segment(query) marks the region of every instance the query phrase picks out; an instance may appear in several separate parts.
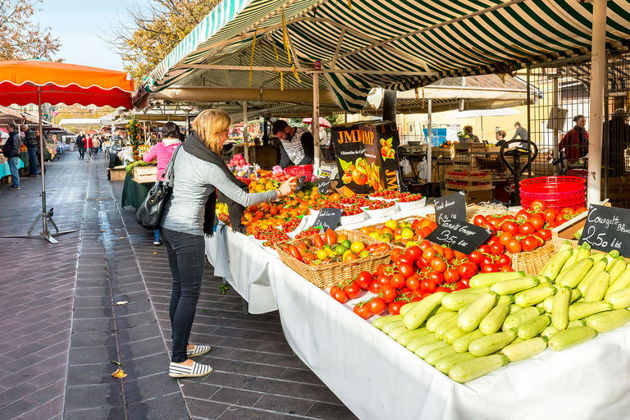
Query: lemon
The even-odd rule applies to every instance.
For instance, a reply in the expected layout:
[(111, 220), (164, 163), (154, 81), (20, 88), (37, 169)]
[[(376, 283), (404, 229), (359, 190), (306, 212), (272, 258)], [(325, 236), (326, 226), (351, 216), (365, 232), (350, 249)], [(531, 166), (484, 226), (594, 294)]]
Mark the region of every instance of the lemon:
[(385, 224), (385, 226), (392, 230), (398, 229), (397, 228), (398, 226), (396, 220), (388, 220)]

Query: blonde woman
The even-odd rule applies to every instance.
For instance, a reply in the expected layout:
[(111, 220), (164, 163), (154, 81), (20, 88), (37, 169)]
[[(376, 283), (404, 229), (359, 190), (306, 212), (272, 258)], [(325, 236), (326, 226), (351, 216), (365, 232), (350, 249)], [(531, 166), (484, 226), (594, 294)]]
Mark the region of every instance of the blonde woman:
[(205, 252), (204, 234), (211, 235), (214, 224), (216, 196), (218, 191), (235, 202), (245, 207), (280, 198), (291, 193), (296, 180), (291, 179), (282, 184), (278, 190), (260, 193), (248, 193), (237, 185), (237, 180), (220, 157), (223, 144), (227, 138), (231, 119), (225, 111), (211, 108), (200, 113), (192, 123), (193, 130), (177, 153), (174, 163), (174, 183), (172, 196), (165, 210), (166, 214), (162, 226), (162, 238), (166, 248), (173, 279), (171, 300), (169, 309), (172, 331), (172, 353), (168, 376), (177, 378), (205, 376), (213, 371), (211, 366), (195, 362), (189, 358), (207, 353), (211, 348), (207, 345), (192, 344), (188, 342), (194, 318), (203, 275)]

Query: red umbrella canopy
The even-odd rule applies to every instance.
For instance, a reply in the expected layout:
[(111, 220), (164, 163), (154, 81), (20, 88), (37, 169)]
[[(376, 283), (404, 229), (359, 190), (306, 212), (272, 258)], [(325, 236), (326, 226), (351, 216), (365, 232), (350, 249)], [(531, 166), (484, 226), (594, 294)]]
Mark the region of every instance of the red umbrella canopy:
[(119, 107), (132, 108), (131, 97), (134, 88), (133, 83), (125, 72), (109, 70), (91, 67), (55, 62), (27, 60), (29, 61), (0, 61), (0, 105), (8, 106), (13, 104), (22, 105), (42, 103), (59, 104), (57, 103)]

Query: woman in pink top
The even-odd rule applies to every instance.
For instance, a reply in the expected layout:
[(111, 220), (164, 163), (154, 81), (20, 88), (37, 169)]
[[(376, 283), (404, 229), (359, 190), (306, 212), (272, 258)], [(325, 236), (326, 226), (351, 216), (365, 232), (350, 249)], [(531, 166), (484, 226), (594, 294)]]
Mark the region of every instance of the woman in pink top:
[[(143, 155), (143, 160), (146, 162), (152, 162), (157, 160), (157, 180), (160, 181), (164, 179), (164, 173), (173, 153), (181, 143), (181, 134), (178, 126), (172, 122), (167, 122), (162, 130), (163, 139), (152, 147), (148, 152)], [(162, 245), (160, 234), (160, 230), (156, 229), (154, 232), (154, 239), (153, 244), (157, 246)]]

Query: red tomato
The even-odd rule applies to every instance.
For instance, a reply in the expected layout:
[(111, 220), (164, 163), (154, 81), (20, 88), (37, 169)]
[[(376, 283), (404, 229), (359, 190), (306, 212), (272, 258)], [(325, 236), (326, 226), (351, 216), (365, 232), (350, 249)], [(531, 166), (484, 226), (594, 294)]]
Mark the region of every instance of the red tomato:
[(500, 267), (500, 272), (513, 272), (514, 270), (511, 266), (508, 265)]
[(567, 207), (560, 209), (560, 214), (573, 214), (574, 212), (573, 208)]
[(414, 261), (418, 260), (423, 253), (423, 251), (417, 246), (411, 246), (404, 252), (404, 256), (409, 259), (413, 261)]
[(490, 252), (490, 247), (487, 245), (483, 245), (478, 248), (478, 251), (485, 254), (489, 254)]
[(423, 240), (419, 245), (420, 249), (424, 251), (425, 249), (430, 248), (431, 248), (431, 242), (427, 241), (428, 240)]
[(526, 210), (522, 209), (518, 211), (515, 217), (516, 222), (523, 223), (527, 222), (529, 219), (530, 215)]
[(430, 247), (424, 250), (422, 254), (422, 258), (427, 261), (429, 261), (436, 255), (436, 251), (434, 248)]
[(467, 262), (462, 264), (458, 267), (458, 271), (459, 273), (461, 278), (468, 279), (475, 275), (478, 271), (478, 265), (470, 262)]
[(406, 287), (411, 290), (414, 291), (420, 289), (420, 280), (417, 276), (413, 276), (406, 279)]
[(368, 289), (368, 291), (374, 294), (378, 294), (380, 292), (381, 286), (375, 279), (370, 285)]
[(455, 257), (454, 250), (453, 250), (450, 248), (445, 247), (444, 250), (444, 257), (446, 261), (450, 261)]
[(383, 275), (381, 277), (380, 275), (376, 281), (381, 287), (391, 285), (390, 280), (391, 279), (387, 276)]
[(468, 288), (468, 286), (467, 282), (463, 281), (458, 281), (460, 282), (455, 283), (455, 289), (453, 290), (460, 290)]
[(331, 287), (330, 292), (331, 296), (336, 300), (341, 303), (346, 303), (348, 299), (347, 295), (343, 290), (336, 286), (332, 286), (334, 287)]
[(485, 264), (487, 265), (482, 265), (481, 270), (483, 273), (498, 272), (499, 270), (498, 266), (495, 264)]
[(502, 227), (502, 231), (505, 233), (510, 233), (514, 235), (514, 234), (518, 233), (519, 225), (516, 223), (512, 221), (507, 221), (503, 223)]
[(536, 231), (542, 229), (544, 226), (546, 222), (543, 216), (536, 214), (537, 215), (532, 215), (529, 220), (529, 222), (533, 227)]
[(476, 250), (469, 254), (468, 258), (469, 260), (470, 261), (474, 263), (479, 263), (481, 262), (483, 258), (483, 254), (478, 250)]
[(530, 205), (530, 209), (535, 211), (536, 212), (542, 212), (545, 210), (546, 206), (543, 200), (534, 200)]
[(372, 278), (371, 274), (367, 271), (362, 271), (364, 272), (359, 273), (356, 280), (355, 280), (360, 287), (366, 291), (369, 287), (372, 280)]
[(492, 257), (488, 256), (484, 256), (481, 261), (480, 265), (485, 265), (492, 264), (494, 263), (494, 259)]
[(396, 301), (389, 303), (387, 307), (388, 312), (392, 315), (397, 315), (400, 313), (400, 309), (408, 302), (400, 301)]
[(397, 289), (399, 289), (404, 288), (406, 284), (404, 275), (399, 274), (394, 274), (391, 279), (390, 282), (391, 286)]
[(492, 236), (486, 243), (487, 245), (491, 247), (496, 244), (499, 244), (500, 242), (500, 238), (497, 236)]
[(432, 281), (436, 284), (441, 284), (444, 282), (444, 278), (443, 273), (435, 272), (430, 272), (429, 274), (428, 272), (427, 278)]
[(557, 215), (557, 211), (553, 209), (547, 209), (544, 214), (545, 220), (549, 223), (555, 222)]
[(353, 308), (353, 312), (355, 313), (364, 319), (368, 319), (372, 314), (371, 314), (367, 305), (365, 302), (363, 302), (356, 304)]
[(539, 243), (537, 239), (532, 236), (528, 236), (521, 241), (521, 246), (523, 251), (526, 252), (532, 251), (538, 247)]
[(391, 251), (390, 255), (390, 259), (395, 263), (397, 262), (399, 257), (403, 254), (403, 250), (399, 248), (395, 248)]
[(497, 260), (496, 264), (501, 267), (506, 266), (511, 266), (512, 262), (512, 259), (508, 256), (504, 254), (500, 255), (498, 260)]
[(548, 229), (542, 229), (537, 232), (537, 234), (545, 241), (551, 240), (552, 236), (552, 234), (550, 230)]
[(403, 277), (408, 278), (412, 276), (415, 272), (415, 271), (412, 265), (408, 264), (398, 264), (398, 269), (400, 273)]
[(432, 269), (439, 273), (442, 273), (446, 270), (447, 266), (446, 262), (441, 258), (439, 257), (435, 257), (430, 261), (430, 265)]
[(433, 293), (437, 287), (435, 283), (432, 281), (428, 279), (424, 279), (421, 283), (420, 290), (424, 292), (429, 292)]
[(466, 258), (466, 254), (463, 253), (456, 250), (453, 250), (454, 254), (454, 257), (459, 260), (462, 260)]
[(357, 298), (360, 294), (361, 293), (361, 289), (357, 282), (353, 281), (351, 283), (346, 286), (343, 290), (347, 295), (349, 299), (353, 299)]
[(513, 237), (512, 233), (506, 232), (504, 232), (499, 238), (500, 244), (504, 246), (511, 241)]
[(495, 255), (498, 255), (503, 253), (505, 248), (503, 244), (497, 243), (499, 244), (493, 244), (491, 247), (491, 253)]
[(521, 244), (518, 240), (514, 239), (513, 238), (506, 246), (507, 251), (513, 254), (515, 254), (521, 252), (522, 248)]
[(574, 213), (575, 214), (577, 215), (588, 211), (589, 210), (585, 207), (579, 207), (578, 209), (577, 207)]
[(451, 269), (447, 269), (444, 273), (444, 281), (447, 283), (455, 283), (459, 281), (460, 277), (458, 270), (454, 268), (449, 268)]
[(486, 218), (482, 215), (476, 215), (473, 220), (473, 223), (478, 226), (484, 226), (487, 222)]
[(452, 289), (445, 287), (440, 286), (435, 289), (435, 292), (444, 292), (449, 293), (453, 291)]
[(379, 296), (381, 296), (386, 303), (390, 303), (394, 301), (397, 297), (397, 293), (396, 289), (389, 285), (385, 286), (383, 286), (380, 291)]
[(412, 265), (414, 264), (414, 261), (406, 257), (404, 253), (402, 256), (398, 258), (398, 260), (396, 264), (399, 266), (403, 264)]
[(535, 230), (532, 224), (528, 222), (524, 222), (519, 228), (519, 233), (523, 235), (528, 235), (532, 234)]
[(382, 314), (385, 310), (386, 308), (386, 304), (385, 300), (379, 297), (377, 297), (372, 299), (366, 304), (371, 314), (378, 315)]

